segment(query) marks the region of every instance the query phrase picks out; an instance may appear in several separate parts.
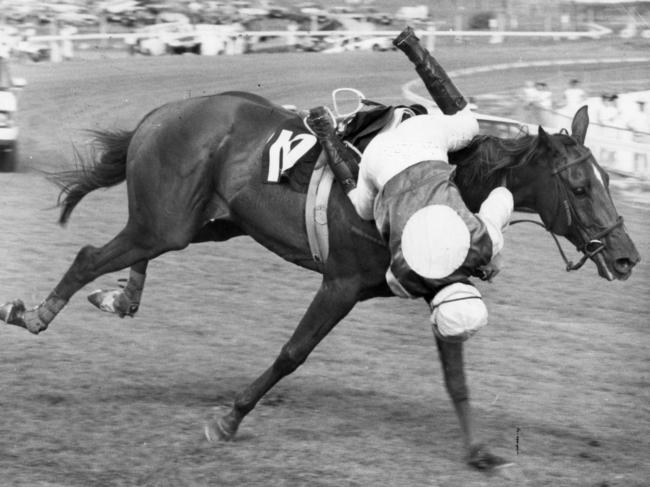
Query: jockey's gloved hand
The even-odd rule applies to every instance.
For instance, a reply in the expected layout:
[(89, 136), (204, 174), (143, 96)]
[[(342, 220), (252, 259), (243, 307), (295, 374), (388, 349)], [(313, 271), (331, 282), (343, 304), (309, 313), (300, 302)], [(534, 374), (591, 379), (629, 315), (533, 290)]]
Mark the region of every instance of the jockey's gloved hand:
[(321, 106), (310, 109), (304, 123), (310, 131), (318, 138), (326, 138), (335, 135), (337, 123), (334, 116), (330, 109), (325, 106)]
[(502, 254), (501, 253), (494, 255), (488, 264), (479, 267), (478, 270), (477, 275), (481, 280), (491, 282), (501, 270), (503, 262)]

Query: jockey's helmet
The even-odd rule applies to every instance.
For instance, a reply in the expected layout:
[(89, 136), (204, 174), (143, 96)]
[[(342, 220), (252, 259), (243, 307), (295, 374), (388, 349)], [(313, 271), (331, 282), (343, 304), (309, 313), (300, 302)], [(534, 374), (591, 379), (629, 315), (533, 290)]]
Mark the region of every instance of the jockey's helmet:
[(461, 342), (466, 340), (487, 324), (488, 318), (487, 309), (479, 291), (473, 285), (457, 282), (444, 287), (435, 296), (431, 302), (432, 312), (430, 317), (434, 334), (442, 340), (454, 342)]

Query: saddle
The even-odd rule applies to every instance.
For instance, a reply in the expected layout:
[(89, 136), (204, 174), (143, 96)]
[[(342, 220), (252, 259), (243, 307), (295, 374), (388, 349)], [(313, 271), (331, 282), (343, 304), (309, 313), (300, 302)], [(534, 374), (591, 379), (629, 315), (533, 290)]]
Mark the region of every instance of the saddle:
[[(262, 166), (265, 183), (278, 184), (287, 184), (295, 191), (307, 194), (313, 174), (319, 167), (318, 162), (322, 149), (317, 140), (305, 126), (301, 118), (297, 116), (286, 120), (268, 140), (263, 152)], [(387, 106), (371, 102), (372, 106), (357, 113), (340, 123), (342, 127), (339, 131), (341, 138), (360, 156), (372, 138), (382, 131), (390, 129), (412, 115), (425, 112), (424, 108), (418, 105), (406, 106)]]
[[(295, 191), (306, 194), (305, 220), (309, 245), (313, 260), (321, 267), (326, 263), (329, 252), (329, 238), (327, 213), (330, 191), (335, 178), (327, 160), (327, 155), (314, 135), (308, 130), (300, 116), (288, 118), (268, 140), (263, 151), (262, 168), (265, 183), (274, 184), (286, 184)], [(357, 164), (371, 139), (383, 131), (391, 129), (406, 119), (416, 114), (426, 113), (426, 109), (420, 105), (404, 106), (387, 106), (379, 103), (369, 102), (370, 106), (339, 123), (339, 133), (344, 142), (349, 145), (358, 156)]]
[[(327, 161), (327, 154), (321, 150), (311, 174), (307, 192), (305, 212), (306, 229), (312, 258), (320, 267), (326, 263), (329, 252), (329, 237), (327, 215), (328, 202), (332, 184), (335, 178), (332, 170)], [(358, 153), (360, 158), (362, 152), (373, 137), (383, 131), (391, 129), (405, 119), (416, 114), (412, 109), (405, 107), (392, 107), (382, 106), (371, 110), (357, 113), (351, 120), (346, 123), (341, 133), (342, 139)]]

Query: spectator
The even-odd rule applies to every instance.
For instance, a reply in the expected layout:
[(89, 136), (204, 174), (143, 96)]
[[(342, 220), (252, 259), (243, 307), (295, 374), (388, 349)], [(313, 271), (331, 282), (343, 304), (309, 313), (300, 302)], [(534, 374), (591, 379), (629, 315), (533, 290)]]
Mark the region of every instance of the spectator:
[(535, 104), (537, 115), (536, 123), (548, 127), (553, 125), (553, 115), (552, 111), (553, 105), (553, 94), (548, 88), (547, 84), (543, 82), (536, 82), (534, 86), (537, 92), (537, 99)]
[(617, 103), (618, 95), (614, 94), (603, 94), (601, 97), (601, 106), (598, 112), (598, 123), (604, 126), (615, 127), (621, 127), (621, 115)]
[(650, 117), (646, 110), (646, 102), (642, 100), (636, 100), (636, 110), (632, 113), (627, 121), (627, 127), (634, 132), (634, 141), (648, 140), (650, 136)]
[(518, 110), (518, 118), (527, 123), (538, 123), (538, 116), (537, 103), (539, 94), (534, 82), (530, 80), (527, 80), (517, 94)]
[(62, 37), (61, 48), (61, 53), (64, 60), (71, 60), (74, 56), (74, 51), (73, 42), (71, 37), (79, 31), (75, 26), (69, 25), (63, 25), (59, 32)]
[(580, 81), (576, 79), (569, 80), (569, 85), (564, 92), (564, 105), (565, 103), (564, 111), (571, 115), (584, 105), (586, 103), (587, 95), (580, 85)]
[[(643, 100), (637, 100), (635, 110), (630, 116), (627, 121), (627, 126), (632, 132), (632, 141), (643, 144), (650, 144), (650, 116), (646, 110), (646, 102)], [(648, 172), (649, 157), (647, 151), (635, 151), (634, 156), (634, 170), (636, 173), (643, 174)]]
[(537, 105), (546, 110), (551, 110), (553, 106), (553, 97), (552, 93), (545, 82), (538, 82), (535, 84), (535, 88), (537, 91)]
[(8, 63), (8, 59), (0, 57), (0, 90), (9, 90), (12, 86), (12, 79), (9, 72)]
[[(622, 131), (616, 130), (612, 130), (612, 127), (621, 127), (621, 115), (617, 103), (618, 96), (615, 94), (609, 94), (605, 93), (601, 95), (601, 105), (597, 113), (597, 122), (592, 135), (598, 138), (618, 138), (626, 134)], [(616, 165), (616, 152), (603, 146), (599, 155), (599, 161), (605, 165)]]
[(9, 39), (0, 34), (0, 59), (9, 59), (11, 52), (11, 47), (9, 43)]
[(522, 97), (524, 105), (527, 108), (531, 107), (537, 103), (539, 97), (539, 93), (533, 81), (527, 80), (522, 91)]

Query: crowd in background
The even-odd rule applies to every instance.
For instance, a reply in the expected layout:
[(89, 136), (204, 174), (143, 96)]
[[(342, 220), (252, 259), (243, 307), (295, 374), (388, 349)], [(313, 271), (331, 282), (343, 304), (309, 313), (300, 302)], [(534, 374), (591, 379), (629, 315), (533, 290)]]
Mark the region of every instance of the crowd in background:
[(602, 93), (599, 98), (590, 97), (583, 87), (578, 79), (571, 79), (560, 96), (555, 95), (545, 82), (527, 81), (522, 91), (522, 102), (531, 122), (551, 127), (555, 126), (558, 114), (568, 118), (572, 117), (579, 108), (586, 104), (590, 106), (590, 115), (593, 123), (607, 127), (632, 131), (645, 139), (650, 133), (650, 112), (647, 101), (641, 97), (632, 101), (623, 102), (617, 93)]
[(621, 172), (647, 176), (650, 171), (650, 154), (647, 148), (650, 143), (650, 92), (618, 93), (602, 93), (590, 96), (577, 79), (571, 79), (564, 90), (553, 92), (545, 82), (527, 81), (522, 89), (519, 101), (523, 107), (522, 121), (533, 124), (538, 124), (549, 129), (568, 127), (576, 111), (586, 104), (589, 109), (590, 124), (588, 134), (596, 156), (600, 163), (607, 167), (616, 168)]

